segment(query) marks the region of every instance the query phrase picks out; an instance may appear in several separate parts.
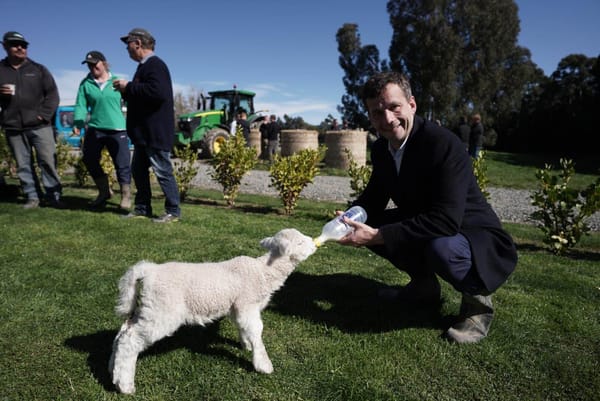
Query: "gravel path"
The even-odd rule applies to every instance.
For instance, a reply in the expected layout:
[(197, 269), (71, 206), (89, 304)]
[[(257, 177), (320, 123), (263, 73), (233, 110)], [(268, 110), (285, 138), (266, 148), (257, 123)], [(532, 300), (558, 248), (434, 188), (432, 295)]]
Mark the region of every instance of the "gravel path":
[[(535, 209), (530, 203), (530, 191), (504, 188), (488, 188), (490, 195), (490, 203), (501, 220), (505, 222), (526, 223), (533, 224), (529, 216)], [(324, 201), (345, 202), (350, 199), (350, 181), (349, 177), (325, 176), (319, 176), (314, 177), (314, 182), (308, 185), (301, 193), (302, 198)], [(240, 192), (246, 193), (278, 196), (278, 192), (270, 186), (270, 179), (268, 171), (252, 170), (243, 177)], [(191, 184), (199, 188), (222, 190), (222, 187), (210, 178), (210, 166), (205, 163), (199, 163), (198, 173)], [(600, 211), (589, 218), (588, 224), (593, 231), (600, 231)]]

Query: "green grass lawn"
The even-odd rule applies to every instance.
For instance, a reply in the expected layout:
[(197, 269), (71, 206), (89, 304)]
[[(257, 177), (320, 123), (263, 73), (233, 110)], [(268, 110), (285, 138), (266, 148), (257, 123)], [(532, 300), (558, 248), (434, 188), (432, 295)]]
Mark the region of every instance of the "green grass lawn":
[[(550, 164), (557, 175), (560, 171), (560, 156), (534, 155), (517, 154), (491, 151), (486, 151), (485, 155), (488, 177), (490, 181), (489, 185), (493, 187), (505, 187), (521, 189), (535, 189), (540, 185), (535, 175), (538, 169), (544, 168), (546, 164)], [(571, 179), (570, 186), (577, 189), (582, 189), (596, 180), (600, 172), (600, 159), (597, 157), (581, 157), (583, 158), (573, 160), (576, 173)]]
[[(185, 327), (152, 347), (138, 359), (136, 380), (137, 394), (127, 399), (152, 400), (514, 400), (594, 400), (600, 393), (600, 234), (589, 235), (569, 256), (555, 257), (544, 250), (539, 230), (531, 226), (506, 224), (518, 245), (520, 260), (516, 272), (494, 296), (497, 313), (489, 337), (479, 344), (461, 346), (441, 340), (440, 335), (458, 313), (460, 295), (443, 284), (443, 304), (440, 310), (383, 304), (375, 299), (377, 289), (384, 285), (407, 283), (408, 277), (368, 251), (328, 244), (297, 268), (263, 313), (265, 344), (276, 370), (271, 376), (253, 372), (250, 353), (240, 349), (234, 325), (225, 319), (206, 327)], [(68, 187), (65, 191), (66, 210), (48, 209), (24, 210), (14, 198), (0, 200), (0, 265), (3, 275), (0, 284), (0, 400), (118, 400), (126, 397), (115, 393), (106, 369), (113, 339), (121, 323), (114, 313), (118, 278), (137, 260), (218, 261), (242, 254), (256, 256), (264, 253), (257, 243), (285, 227), (293, 227), (315, 237), (334, 210), (344, 205), (301, 200), (293, 216), (284, 216), (279, 199), (241, 194), (235, 208), (226, 208), (219, 192), (192, 190), (190, 199), (184, 204), (182, 222), (160, 226), (148, 220), (122, 220), (114, 204), (104, 212), (88, 212), (84, 206), (93, 196), (93, 191)], [(155, 212), (162, 212), (162, 199), (155, 199)]]

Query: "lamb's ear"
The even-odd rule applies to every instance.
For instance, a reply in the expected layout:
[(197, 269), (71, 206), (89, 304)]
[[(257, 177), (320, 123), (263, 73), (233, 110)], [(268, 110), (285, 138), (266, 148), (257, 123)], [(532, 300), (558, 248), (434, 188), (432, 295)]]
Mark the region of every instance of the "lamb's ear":
[(260, 241), (260, 245), (264, 248), (271, 250), (274, 245), (273, 246), (274, 240), (273, 242), (273, 237), (266, 237)]
[(286, 238), (278, 238), (277, 242), (276, 246), (277, 245), (279, 252), (280, 255), (288, 255), (291, 253), (292, 247), (292, 242)]
[(288, 239), (282, 238), (279, 235), (277, 238), (273, 237), (268, 237), (261, 240), (260, 245), (267, 249), (271, 251), (276, 251), (280, 255), (284, 255), (288, 254), (291, 247), (291, 243)]

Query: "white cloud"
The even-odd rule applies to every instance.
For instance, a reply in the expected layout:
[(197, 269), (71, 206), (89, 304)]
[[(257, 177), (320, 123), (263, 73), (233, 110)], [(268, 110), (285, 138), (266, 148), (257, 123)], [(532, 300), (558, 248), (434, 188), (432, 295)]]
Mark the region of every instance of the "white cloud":
[(75, 103), (77, 93), (80, 82), (86, 75), (86, 71), (74, 70), (60, 70), (53, 75), (60, 93), (60, 105), (71, 105)]

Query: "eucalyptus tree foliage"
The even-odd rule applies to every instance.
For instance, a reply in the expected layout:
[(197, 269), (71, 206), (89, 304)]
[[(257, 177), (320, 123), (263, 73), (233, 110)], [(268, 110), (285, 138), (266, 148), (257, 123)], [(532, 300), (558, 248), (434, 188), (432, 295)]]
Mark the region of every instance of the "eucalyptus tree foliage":
[(466, 79), (461, 63), (461, 37), (458, 28), (460, 21), (457, 17), (456, 5), (453, 1), (411, 0), (388, 1), (387, 7), (393, 29), (393, 34), (390, 50), (390, 63), (393, 70), (402, 72), (410, 78), (414, 95), (421, 114), (431, 119), (447, 120), (453, 106), (457, 103), (461, 96), (459, 89), (465, 84)]
[[(529, 54), (518, 50), (517, 40), (520, 29), (516, 3), (512, 0), (390, 0), (387, 7), (394, 32), (390, 49), (390, 62), (393, 69), (406, 73), (410, 78), (417, 101), (437, 118), (451, 117), (476, 111), (489, 119), (499, 99), (509, 95), (520, 99), (524, 83), (515, 81), (512, 71), (516, 60), (528, 62)], [(517, 94), (512, 88), (508, 90), (507, 84), (518, 88)]]
[(372, 45), (362, 46), (360, 36), (358, 32), (358, 26), (355, 24), (346, 23), (337, 32), (336, 37), (338, 45), (338, 50), (340, 54), (339, 63), (345, 74), (343, 80), (346, 91), (342, 98), (342, 106), (338, 107), (338, 111), (349, 124), (354, 127), (360, 127), (366, 130), (370, 127), (366, 111), (360, 98), (360, 89), (369, 77), (375, 73), (387, 69), (385, 61), (381, 62), (379, 56), (379, 51), (376, 46)]
[(596, 153), (600, 142), (597, 129), (600, 124), (600, 70), (600, 57), (590, 57), (580, 54), (572, 54), (562, 58), (553, 74), (532, 90), (524, 99), (519, 122), (519, 132), (521, 139), (526, 145), (526, 150), (533, 149), (540, 151), (556, 151), (564, 155), (573, 156), (577, 153)]

